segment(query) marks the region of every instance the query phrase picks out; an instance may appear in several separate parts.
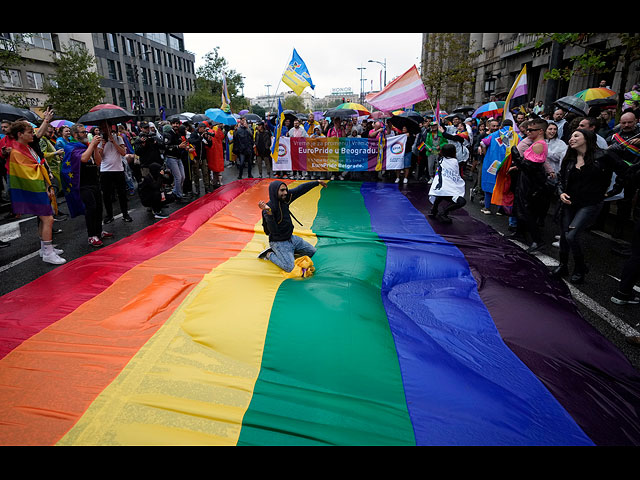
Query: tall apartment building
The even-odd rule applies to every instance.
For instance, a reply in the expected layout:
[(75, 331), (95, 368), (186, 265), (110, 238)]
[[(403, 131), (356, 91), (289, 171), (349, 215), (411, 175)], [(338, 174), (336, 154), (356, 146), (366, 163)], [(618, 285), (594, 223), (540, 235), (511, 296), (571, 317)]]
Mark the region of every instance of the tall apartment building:
[[(37, 33), (25, 37), (18, 51), (24, 60), (24, 64), (12, 66), (5, 72), (0, 70), (0, 92), (6, 95), (23, 94), (33, 111), (42, 114), (48, 104), (43, 89), (44, 82), (55, 74), (54, 61), (64, 46), (73, 43), (83, 44), (95, 58), (97, 73), (102, 77), (101, 84), (105, 91), (105, 103), (113, 103), (137, 114), (138, 118), (150, 120), (166, 118), (181, 112), (186, 98), (195, 88), (195, 55), (185, 50), (183, 33)], [(21, 34), (11, 33), (0, 33), (0, 48), (12, 48), (16, 39), (21, 38)]]
[[(569, 81), (559, 81), (551, 84), (544, 76), (552, 68), (553, 42), (540, 34), (526, 33), (467, 33), (458, 35), (468, 38), (470, 52), (480, 52), (472, 60), (475, 73), (470, 93), (463, 98), (457, 97), (457, 104), (445, 105), (448, 111), (462, 105), (469, 105), (477, 107), (493, 99), (504, 100), (523, 66), (527, 65), (528, 101), (541, 100), (546, 104), (567, 95), (572, 95), (584, 89), (598, 86), (600, 80), (605, 80), (613, 90), (617, 91), (621, 84), (621, 56), (625, 48), (615, 33), (597, 33), (584, 35), (578, 44), (565, 46), (558, 52), (555, 60), (557, 68), (575, 69), (576, 65), (573, 57), (584, 53), (585, 49), (605, 48), (616, 52), (607, 59), (611, 71), (604, 74), (590, 73), (577, 73)], [(428, 58), (426, 44), (436, 39), (437, 33), (423, 33), (422, 72), (428, 71), (428, 63), (434, 59)], [(626, 84), (628, 88), (639, 81), (640, 64), (637, 60), (630, 66)]]
[(150, 120), (168, 118), (183, 111), (185, 99), (195, 90), (195, 55), (185, 50), (183, 33), (92, 33), (93, 43), (97, 64), (98, 72), (103, 78), (101, 83), (106, 92), (106, 102), (121, 106), (138, 115), (140, 119)]
[(47, 97), (43, 90), (44, 84), (55, 74), (54, 61), (64, 45), (73, 44), (83, 45), (93, 55), (93, 41), (90, 33), (36, 33), (26, 36), (16, 33), (0, 33), (0, 49), (16, 51), (25, 61), (20, 64), (8, 66), (7, 72), (0, 70), (0, 92), (5, 96), (20, 94), (24, 96), (31, 110), (39, 114), (43, 113), (46, 108)]

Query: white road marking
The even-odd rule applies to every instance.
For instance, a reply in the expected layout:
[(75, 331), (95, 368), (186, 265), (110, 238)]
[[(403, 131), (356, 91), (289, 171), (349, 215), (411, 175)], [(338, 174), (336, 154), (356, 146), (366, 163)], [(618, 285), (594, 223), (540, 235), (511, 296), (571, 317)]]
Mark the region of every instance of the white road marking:
[[(626, 336), (640, 336), (640, 332), (635, 329), (584, 293), (566, 280), (564, 280), (568, 287), (573, 297), (619, 332)], [(559, 265), (558, 260), (554, 258), (539, 252), (532, 253), (547, 266), (551, 267)], [(508, 239), (513, 243), (526, 250), (528, 246), (516, 240)]]

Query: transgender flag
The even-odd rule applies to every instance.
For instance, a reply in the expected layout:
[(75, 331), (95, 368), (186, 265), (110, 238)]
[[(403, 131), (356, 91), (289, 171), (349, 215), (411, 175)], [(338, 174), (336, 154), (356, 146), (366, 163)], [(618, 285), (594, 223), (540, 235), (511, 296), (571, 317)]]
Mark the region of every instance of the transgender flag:
[(411, 106), (428, 98), (424, 85), (415, 65), (405, 73), (391, 82), (385, 89), (378, 93), (367, 97), (366, 101), (377, 109), (384, 111), (390, 111), (401, 108)]

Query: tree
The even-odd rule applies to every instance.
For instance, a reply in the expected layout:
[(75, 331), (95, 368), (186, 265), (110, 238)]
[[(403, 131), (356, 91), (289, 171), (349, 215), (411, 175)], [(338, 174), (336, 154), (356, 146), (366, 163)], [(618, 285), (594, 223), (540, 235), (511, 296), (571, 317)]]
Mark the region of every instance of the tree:
[(303, 112), (305, 108), (304, 102), (301, 98), (296, 95), (290, 95), (285, 98), (283, 105), (283, 110), (293, 110), (297, 112)]
[(223, 80), (226, 76), (227, 89), (231, 102), (231, 109), (236, 112), (249, 107), (249, 103), (244, 96), (238, 94), (238, 90), (244, 87), (242, 76), (233, 69), (229, 69), (227, 60), (218, 53), (219, 47), (215, 47), (212, 51), (208, 52), (205, 56), (205, 64), (199, 67), (196, 73), (196, 83), (194, 93), (185, 100), (185, 108), (190, 111), (204, 112), (207, 108), (220, 108), (222, 101)]
[[(549, 40), (555, 42), (563, 48), (567, 46), (578, 47), (584, 51), (570, 58), (572, 63), (571, 67), (559, 68), (553, 68), (543, 76), (548, 80), (569, 80), (575, 75), (579, 74), (584, 75), (606, 73), (610, 72), (618, 68), (618, 63), (622, 64), (620, 72), (620, 90), (618, 94), (618, 102), (616, 116), (618, 120), (621, 114), (624, 94), (627, 90), (627, 81), (631, 64), (640, 58), (640, 33), (626, 33), (610, 34), (604, 46), (587, 44), (585, 40), (592, 36), (592, 33), (541, 33), (536, 43), (536, 49)], [(614, 41), (622, 46), (621, 51), (614, 45)]]
[(44, 90), (48, 97), (48, 102), (53, 108), (58, 116), (74, 121), (89, 111), (95, 105), (103, 102), (105, 94), (100, 85), (100, 77), (95, 70), (95, 59), (84, 46), (75, 45), (64, 46), (59, 58), (54, 61), (55, 74), (52, 82), (45, 83)]
[[(0, 49), (0, 71), (7, 75), (9, 74), (9, 68), (20, 65), (24, 65), (26, 62), (22, 54), (23, 51), (29, 50), (29, 45), (24, 42), (23, 38), (33, 35), (29, 33), (15, 34), (8, 37), (0, 37), (1, 46)], [(26, 99), (26, 94), (22, 92), (17, 92), (13, 93), (4, 93), (0, 94), (0, 99), (4, 102), (20, 108), (25, 108), (29, 110), (30, 106)]]
[(475, 71), (471, 61), (482, 52), (469, 48), (469, 35), (456, 33), (431, 33), (423, 47), (427, 55), (422, 71), (422, 78), (431, 101), (434, 106), (438, 100), (444, 108), (457, 108), (457, 103), (470, 94), (473, 86)]

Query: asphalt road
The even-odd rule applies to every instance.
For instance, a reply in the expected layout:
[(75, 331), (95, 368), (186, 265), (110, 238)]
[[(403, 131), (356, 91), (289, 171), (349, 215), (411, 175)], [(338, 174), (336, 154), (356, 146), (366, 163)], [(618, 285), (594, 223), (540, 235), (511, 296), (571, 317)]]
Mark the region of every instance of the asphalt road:
[[(593, 231), (586, 234), (585, 251), (590, 267), (586, 282), (577, 286), (569, 285), (577, 306), (585, 319), (620, 349), (635, 367), (640, 371), (640, 347), (628, 344), (625, 339), (627, 335), (640, 335), (640, 305), (619, 306), (612, 303), (609, 298), (616, 291), (619, 277), (626, 258), (611, 251), (618, 243), (605, 232)], [(36, 218), (32, 216), (24, 217), (18, 220), (6, 219), (4, 211), (0, 215), (0, 239), (7, 240), (12, 244), (8, 247), (0, 249), (0, 296), (10, 292), (28, 283), (56, 267), (41, 261), (38, 254), (39, 248)], [(69, 261), (90, 253), (97, 249), (88, 244), (83, 216), (54, 223), (54, 227), (62, 230), (54, 235), (54, 243), (64, 250), (63, 257)], [(104, 230), (114, 233), (114, 238), (105, 241), (105, 246), (126, 237), (158, 221), (141, 205), (137, 195), (129, 197), (129, 212), (134, 221), (130, 223), (123, 222), (118, 203), (114, 202), (115, 222), (104, 226)], [(545, 247), (533, 254), (548, 266), (557, 265), (558, 249), (551, 245), (559, 231), (558, 225), (548, 216), (544, 229)], [(479, 198), (468, 202), (465, 210), (473, 217), (489, 225), (502, 234), (509, 234), (507, 216), (487, 215), (480, 212)], [(237, 169), (228, 166), (223, 175), (223, 183), (229, 183), (237, 178)], [(185, 204), (173, 204), (164, 209), (168, 214), (180, 208)], [(631, 229), (629, 225), (625, 239), (630, 240)], [(61, 203), (61, 210), (66, 212), (65, 203)], [(253, 174), (257, 177), (257, 167), (253, 168)], [(394, 181), (390, 177), (384, 181)], [(528, 246), (517, 243), (524, 248)]]

